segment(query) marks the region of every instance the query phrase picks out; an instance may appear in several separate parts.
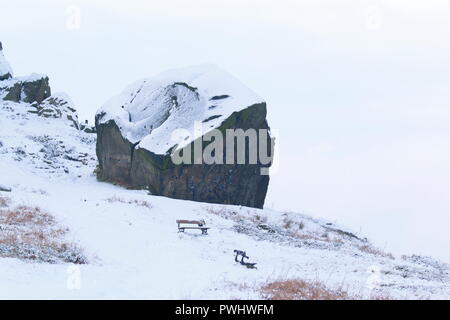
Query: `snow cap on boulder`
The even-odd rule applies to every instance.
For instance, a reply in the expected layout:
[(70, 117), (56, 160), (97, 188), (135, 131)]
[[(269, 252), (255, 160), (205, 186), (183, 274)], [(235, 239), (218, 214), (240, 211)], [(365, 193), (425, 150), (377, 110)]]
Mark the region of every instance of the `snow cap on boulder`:
[(0, 41), (0, 81), (6, 80), (12, 78), (13, 74), (13, 72), (11, 67), (4, 57), (2, 44)]
[[(165, 154), (176, 144), (171, 139), (171, 133), (177, 129), (184, 129), (194, 133), (194, 121), (200, 121), (203, 126), (203, 133), (218, 127), (232, 114), (253, 105), (264, 102), (260, 97), (230, 74), (213, 65), (199, 65), (164, 72), (154, 77), (137, 81), (128, 87), (119, 95), (111, 99), (98, 110), (96, 118), (100, 124), (113, 120), (121, 130), (122, 136), (134, 144), (138, 142), (138, 147), (146, 149), (156, 154)], [(194, 134), (178, 144), (178, 148), (186, 146), (198, 137)]]

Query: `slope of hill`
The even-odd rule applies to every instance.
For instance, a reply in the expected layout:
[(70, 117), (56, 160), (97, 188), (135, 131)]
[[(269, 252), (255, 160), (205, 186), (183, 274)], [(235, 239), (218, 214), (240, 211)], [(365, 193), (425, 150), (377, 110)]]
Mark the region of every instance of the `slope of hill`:
[[(260, 288), (274, 280), (297, 279), (318, 281), (331, 289), (345, 289), (350, 295), (364, 298), (377, 297), (404, 298), (450, 298), (450, 266), (432, 259), (418, 256), (395, 257), (374, 248), (361, 236), (331, 222), (295, 213), (287, 213), (234, 206), (215, 205), (150, 196), (144, 191), (127, 190), (111, 184), (98, 182), (93, 173), (97, 164), (95, 153), (95, 136), (78, 130), (63, 118), (43, 118), (30, 111), (30, 104), (0, 101), (0, 186), (0, 223), (0, 298), (50, 298), (71, 299), (84, 298), (193, 299), (268, 298)], [(204, 219), (210, 228), (209, 235), (202, 235), (197, 232), (178, 233), (175, 219)], [(235, 249), (246, 251), (252, 261), (257, 262), (258, 269), (248, 269), (235, 262), (233, 253)], [(46, 258), (40, 255), (67, 251), (77, 256)], [(39, 250), (32, 251), (32, 239), (40, 239)], [(35, 221), (37, 216), (47, 219), (42, 224)], [(21, 244), (21, 250), (8, 250)]]

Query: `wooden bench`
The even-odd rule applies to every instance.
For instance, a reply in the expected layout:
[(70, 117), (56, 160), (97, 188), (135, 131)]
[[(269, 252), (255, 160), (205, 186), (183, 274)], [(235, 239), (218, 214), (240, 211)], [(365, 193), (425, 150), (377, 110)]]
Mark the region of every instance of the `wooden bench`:
[[(201, 230), (202, 232), (202, 234), (207, 234), (207, 232), (209, 228), (207, 227), (205, 227), (205, 221), (203, 220), (176, 220), (177, 225), (178, 223), (178, 228), (179, 232), (183, 232), (187, 229), (194, 229)], [(196, 227), (192, 226), (182, 226), (185, 225), (197, 225)]]
[[(244, 259), (249, 259), (249, 257), (247, 256), (245, 251), (239, 250), (234, 250), (235, 255), (236, 254), (235, 258), (235, 262), (237, 262), (245, 266), (250, 269), (257, 269), (256, 264), (258, 263), (253, 263), (245, 262)], [(238, 257), (239, 256), (241, 256), (241, 260), (239, 262)]]

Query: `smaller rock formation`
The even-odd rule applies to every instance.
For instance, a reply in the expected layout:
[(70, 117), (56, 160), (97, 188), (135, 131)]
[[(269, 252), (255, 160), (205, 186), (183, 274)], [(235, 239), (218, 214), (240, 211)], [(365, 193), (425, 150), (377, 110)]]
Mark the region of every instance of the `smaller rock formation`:
[(49, 84), (49, 79), (46, 75), (42, 75), (34, 73), (32, 75), (23, 77), (13, 77), (13, 72), (11, 67), (4, 57), (3, 52), (3, 47), (0, 41), (0, 98), (4, 100), (16, 102), (35, 103), (35, 102), (39, 104), (46, 99), (51, 96), (51, 90)]
[(26, 103), (29, 108), (28, 112), (46, 118), (59, 118), (68, 120), (71, 126), (79, 130), (89, 133), (96, 132), (91, 126), (85, 126), (81, 127), (78, 120), (77, 112), (72, 101), (69, 96), (63, 93), (57, 93), (52, 95), (49, 83), (49, 78), (45, 75), (35, 73), (29, 76), (21, 77), (13, 77), (13, 72), (10, 66), (3, 56), (3, 48), (0, 41), (0, 100), (11, 101), (17, 103)]
[(46, 99), (40, 103), (34, 101), (31, 105), (32, 110), (28, 111), (30, 113), (35, 113), (42, 117), (51, 118), (64, 118), (70, 121), (72, 126), (76, 128), (76, 129), (80, 129), (77, 112), (72, 101), (68, 95), (64, 93), (56, 93)]
[(90, 125), (86, 119), (85, 123), (80, 123), (80, 130), (85, 132), (88, 133), (96, 133), (96, 129), (95, 125)]
[(4, 93), (3, 100), (6, 100), (16, 102), (22, 102), (31, 103), (35, 102), (40, 103), (46, 99), (51, 96), (51, 90), (49, 84), (49, 79), (46, 75), (32, 74), (31, 76), (23, 77), (12, 78), (5, 81), (0, 82), (0, 88)]

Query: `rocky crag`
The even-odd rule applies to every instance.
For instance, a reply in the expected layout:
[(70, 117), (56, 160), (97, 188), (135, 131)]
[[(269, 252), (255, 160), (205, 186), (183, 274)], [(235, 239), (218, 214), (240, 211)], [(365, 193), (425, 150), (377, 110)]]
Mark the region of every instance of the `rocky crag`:
[(5, 58), (3, 52), (3, 47), (0, 41), (0, 99), (4, 101), (9, 101), (17, 103), (25, 103), (29, 105), (29, 113), (33, 113), (46, 118), (60, 118), (68, 120), (73, 127), (90, 133), (94, 132), (94, 128), (84, 124), (80, 124), (78, 118), (77, 112), (72, 101), (69, 96), (64, 93), (57, 93), (52, 95), (48, 76), (34, 73), (28, 76), (14, 77), (12, 68)]
[[(266, 103), (254, 93), (229, 74), (214, 66), (198, 66), (163, 73), (153, 78), (141, 80), (128, 87), (123, 93), (107, 102), (96, 114), (97, 152), (99, 163), (98, 178), (134, 188), (148, 189), (152, 194), (181, 199), (213, 203), (231, 204), (262, 208), (269, 184), (269, 176), (261, 173), (264, 168), (270, 167), (270, 163), (249, 163), (249, 144), (246, 145), (244, 164), (236, 164), (236, 147), (233, 164), (223, 164), (219, 161), (212, 164), (194, 162), (190, 163), (175, 164), (170, 156), (177, 152), (181, 154), (192, 153), (196, 146), (200, 145), (203, 151), (209, 145), (205, 138), (215, 128), (224, 134), (227, 129), (257, 130), (269, 128), (266, 118)], [(173, 141), (173, 132), (183, 128), (186, 135), (178, 141)], [(271, 136), (258, 137), (257, 146), (263, 138), (270, 156)], [(226, 163), (226, 143), (223, 143), (223, 163)], [(202, 127), (199, 134), (195, 127), (200, 123)]]

